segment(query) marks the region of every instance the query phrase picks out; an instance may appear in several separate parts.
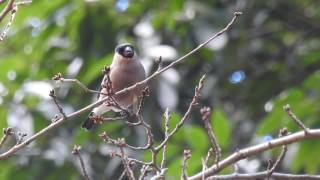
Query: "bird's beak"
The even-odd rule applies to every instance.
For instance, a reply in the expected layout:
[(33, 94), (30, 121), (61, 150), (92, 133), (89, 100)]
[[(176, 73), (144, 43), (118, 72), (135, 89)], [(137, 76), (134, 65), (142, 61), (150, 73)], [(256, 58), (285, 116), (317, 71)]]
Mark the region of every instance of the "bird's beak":
[(126, 47), (124, 51), (124, 56), (129, 58), (133, 57), (134, 53), (132, 49), (133, 48), (127, 47)]

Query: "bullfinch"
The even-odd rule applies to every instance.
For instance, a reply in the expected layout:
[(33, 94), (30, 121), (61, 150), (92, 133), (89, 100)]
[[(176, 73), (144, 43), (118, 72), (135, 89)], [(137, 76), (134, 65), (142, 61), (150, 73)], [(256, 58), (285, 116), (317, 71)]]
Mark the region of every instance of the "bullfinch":
[[(133, 46), (130, 44), (122, 44), (116, 47), (114, 56), (112, 62), (110, 66), (109, 77), (111, 81), (113, 91), (117, 92), (123, 89), (131, 86), (138, 82), (142, 81), (146, 78), (146, 74), (144, 68), (139, 60), (136, 56), (134, 50)], [(131, 107), (138, 107), (139, 99), (144, 88), (144, 86), (140, 86), (132, 90), (122, 94), (113, 96), (118, 105), (124, 108)], [(86, 121), (82, 124), (82, 128), (89, 130), (93, 127), (94, 123), (91, 117), (94, 116), (100, 116), (109, 111), (120, 112), (121, 109), (106, 103), (102, 103), (102, 104), (94, 108), (90, 113)], [(106, 97), (107, 91), (105, 84), (107, 80), (107, 75), (105, 75), (102, 81), (101, 85), (101, 89), (98, 98), (100, 100)]]

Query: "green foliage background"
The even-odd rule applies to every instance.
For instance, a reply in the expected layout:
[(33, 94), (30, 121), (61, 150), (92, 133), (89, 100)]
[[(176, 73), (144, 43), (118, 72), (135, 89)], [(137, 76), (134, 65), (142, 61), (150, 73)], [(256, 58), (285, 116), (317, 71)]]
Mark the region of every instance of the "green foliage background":
[[(240, 11), (244, 13), (225, 37), (226, 44), (220, 41), (221, 48), (206, 47), (176, 68), (181, 80), (174, 86), (179, 102), (174, 111), (170, 123), (171, 129), (178, 122), (191, 100), (195, 84), (204, 72), (208, 74), (207, 83), (200, 101), (200, 106), (194, 110), (187, 123), (168, 145), (168, 178), (179, 179), (183, 148), (191, 149), (192, 157), (189, 162), (188, 171), (190, 175), (201, 170), (201, 158), (205, 157), (209, 144), (199, 113), (199, 107), (204, 105), (214, 107), (211, 122), (225, 156), (239, 148), (263, 141), (266, 137), (277, 136), (278, 130), (285, 126), (292, 132), (299, 130), (282, 110), (282, 106), (288, 103), (300, 119), (310, 128), (318, 128), (320, 111), (320, 38), (320, 2), (309, 0), (275, 1), (245, 1), (205, 0), (199, 1), (165, 0), (161, 1), (147, 0), (116, 1), (112, 0), (38, 0), (27, 6), (20, 6), (15, 20), (6, 38), (0, 45), (0, 129), (10, 125), (9, 120), (20, 108), (19, 116), (14, 118), (18, 124), (14, 128), (19, 130), (19, 124), (25, 122), (27, 117), (31, 117), (33, 133), (48, 125), (56, 110), (55, 106), (43, 106), (42, 102), (53, 103), (48, 98), (27, 92), (24, 87), (31, 82), (48, 82), (57, 89), (60, 102), (71, 112), (87, 105), (94, 100), (93, 95), (84, 93), (79, 87), (70, 84), (60, 87), (49, 80), (58, 72), (67, 75), (71, 63), (80, 58), (83, 66), (73, 76), (93, 89), (98, 89), (103, 66), (111, 63), (115, 45), (124, 42), (132, 42), (143, 57), (152, 62), (152, 58), (148, 58), (134, 29), (137, 24), (145, 21), (151, 24), (161, 44), (169, 45), (181, 56), (200, 44), (199, 31), (206, 30), (213, 33), (222, 28), (232, 17), (233, 11)], [(112, 137), (125, 137), (129, 143), (137, 145), (144, 143), (144, 135), (119, 123), (103, 124), (89, 133), (81, 129), (80, 125), (86, 114), (74, 120), (67, 122), (44, 137), (38, 139), (27, 148), (10, 158), (0, 161), (0, 179), (80, 179), (81, 175), (77, 159), (70, 153), (74, 144), (81, 145), (91, 176), (95, 179), (115, 179), (121, 174), (122, 165), (120, 161), (110, 159), (108, 152), (113, 148), (105, 145), (97, 135), (104, 130)], [(289, 147), (292, 151), (287, 157), (280, 170), (286, 172), (319, 174), (320, 157), (317, 155), (320, 147), (319, 141), (306, 141)], [(150, 83), (151, 93), (144, 111), (144, 118), (152, 124), (154, 135), (159, 143), (163, 137), (163, 122), (160, 117), (164, 111), (158, 101), (160, 77)], [(266, 168), (266, 159), (278, 155), (275, 151), (251, 159), (259, 159), (258, 171)], [(150, 153), (138, 151), (129, 153), (135, 157), (148, 160)], [(3, 152), (15, 143), (11, 138), (0, 151)], [(119, 10), (119, 3), (128, 2), (128, 7), (123, 10)], [(5, 26), (6, 19), (1, 24), (1, 28)], [(1, 3), (0, 8), (4, 8), (5, 3)], [(156, 69), (155, 64), (149, 69)], [(39, 92), (46, 95), (50, 92)], [(225, 173), (232, 172), (226, 169)]]

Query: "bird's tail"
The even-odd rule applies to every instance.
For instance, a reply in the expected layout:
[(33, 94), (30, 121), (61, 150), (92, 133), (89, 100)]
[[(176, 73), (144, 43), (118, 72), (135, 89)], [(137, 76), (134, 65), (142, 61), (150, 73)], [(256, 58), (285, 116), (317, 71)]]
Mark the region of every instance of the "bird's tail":
[(89, 130), (93, 127), (94, 123), (90, 117), (94, 114), (93, 113), (92, 111), (84, 122), (83, 121), (82, 128), (86, 128), (85, 129)]

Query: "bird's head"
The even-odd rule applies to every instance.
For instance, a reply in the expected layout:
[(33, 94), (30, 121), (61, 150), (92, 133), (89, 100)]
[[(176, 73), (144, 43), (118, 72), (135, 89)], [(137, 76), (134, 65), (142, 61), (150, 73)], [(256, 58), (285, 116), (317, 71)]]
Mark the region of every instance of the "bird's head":
[(117, 46), (115, 50), (115, 52), (122, 56), (126, 58), (132, 58), (134, 55), (134, 49), (132, 45), (127, 43), (128, 44), (122, 44)]

